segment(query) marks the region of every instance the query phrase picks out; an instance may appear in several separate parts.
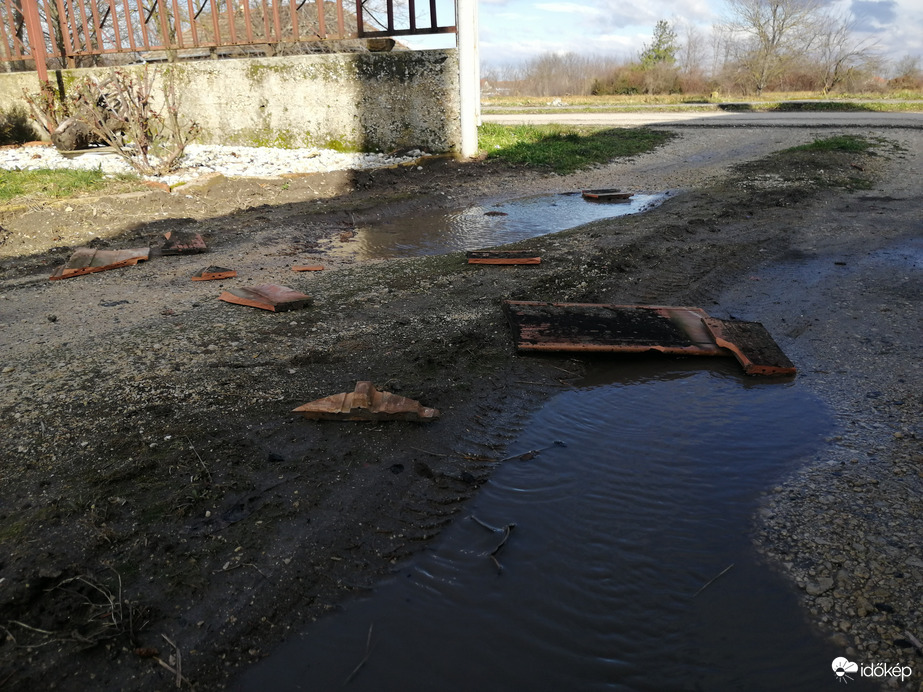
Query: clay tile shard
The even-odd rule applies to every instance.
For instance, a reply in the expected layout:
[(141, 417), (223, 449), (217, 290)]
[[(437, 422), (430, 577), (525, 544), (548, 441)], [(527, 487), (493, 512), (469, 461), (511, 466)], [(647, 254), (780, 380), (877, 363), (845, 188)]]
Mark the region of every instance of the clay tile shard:
[(215, 266), (210, 266), (202, 269), (191, 277), (191, 280), (196, 281), (205, 281), (232, 278), (237, 276), (237, 272), (231, 269)]
[(293, 410), (310, 420), (338, 420), (371, 421), (399, 420), (417, 422), (429, 422), (440, 416), (440, 412), (436, 409), (422, 406), (419, 402), (405, 397), (377, 390), (371, 382), (361, 381), (357, 383), (354, 391), (337, 394), (313, 401), (299, 407)]
[(149, 258), (150, 248), (144, 248), (121, 250), (99, 250), (92, 248), (83, 247), (77, 248), (65, 264), (57, 268), (50, 278), (52, 280), (59, 280), (136, 264)]
[(321, 265), (292, 265), (292, 271), (299, 272), (306, 272), (321, 271), (325, 268)]
[(200, 234), (189, 231), (179, 231), (175, 232), (171, 231), (166, 233), (164, 242), (159, 249), (160, 254), (165, 255), (177, 255), (196, 254), (206, 252), (207, 248), (203, 238)]
[(518, 265), (533, 265), (541, 263), (541, 259), (534, 250), (512, 250), (506, 251), (484, 250), (477, 250), (466, 252), (468, 264)]
[(797, 371), (761, 323), (719, 320), (711, 317), (700, 308), (690, 307), (504, 301), (503, 308), (512, 329), (517, 350), (524, 351), (640, 353), (657, 352), (676, 355), (734, 356), (748, 375), (791, 376)]
[(622, 202), (630, 200), (632, 193), (623, 192), (618, 189), (595, 189), (591, 190), (582, 190), (582, 197), (590, 201), (609, 202)]
[(703, 320), (705, 325), (713, 337), (717, 345), (730, 351), (738, 361), (747, 375), (787, 376), (796, 374), (796, 368), (772, 338), (770, 334), (761, 323), (755, 322), (721, 320), (709, 317)]
[(254, 287), (246, 287), (229, 289), (220, 295), (219, 299), (226, 302), (258, 308), (276, 312), (281, 312), (301, 309), (310, 305), (313, 301), (310, 297), (287, 287), (271, 284), (267, 284)]

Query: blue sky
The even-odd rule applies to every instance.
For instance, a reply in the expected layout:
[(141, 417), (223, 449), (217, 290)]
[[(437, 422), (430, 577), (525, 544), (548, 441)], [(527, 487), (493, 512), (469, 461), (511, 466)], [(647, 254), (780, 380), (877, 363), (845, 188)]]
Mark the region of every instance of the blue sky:
[[(537, 2), (524, 0), (479, 0), (481, 63), (491, 67), (514, 65), (549, 52), (573, 53), (633, 59), (651, 39), (656, 22), (661, 19), (672, 21), (682, 39), (684, 27), (694, 27), (707, 40), (711, 27), (722, 20), (727, 7), (723, 0), (649, 0), (628, 2), (615, 0), (550, 0)], [(880, 51), (890, 59), (898, 59), (906, 55), (920, 56), (923, 64), (923, 0), (836, 0), (827, 4), (840, 11), (852, 13), (861, 36), (878, 41)], [(432, 38), (446, 42), (448, 37)]]

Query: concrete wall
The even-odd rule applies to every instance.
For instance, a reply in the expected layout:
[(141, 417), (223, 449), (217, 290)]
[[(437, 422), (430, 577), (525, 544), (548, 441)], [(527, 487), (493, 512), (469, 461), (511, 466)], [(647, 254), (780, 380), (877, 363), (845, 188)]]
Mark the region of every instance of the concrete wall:
[[(175, 71), (180, 99), (180, 115), (196, 120), (203, 130), (199, 142), (259, 146), (318, 146), (349, 150), (386, 151), (407, 147), (420, 147), (433, 152), (457, 151), (460, 139), (457, 52), (453, 49), (422, 51), (397, 51), (385, 53), (351, 53), (197, 61), (158, 66)], [(37, 91), (36, 73), (0, 73), (0, 107), (5, 108), (22, 101), (23, 90)], [(64, 70), (62, 77), (66, 88), (83, 76), (108, 72), (104, 69)]]

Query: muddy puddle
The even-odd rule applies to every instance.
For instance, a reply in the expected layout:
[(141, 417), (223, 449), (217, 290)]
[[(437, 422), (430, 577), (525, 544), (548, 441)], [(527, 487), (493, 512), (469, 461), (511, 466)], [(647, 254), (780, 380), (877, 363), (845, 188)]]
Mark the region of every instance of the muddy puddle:
[(646, 211), (662, 203), (668, 193), (635, 194), (628, 200), (619, 202), (591, 201), (584, 199), (579, 192), (574, 192), (517, 199), (485, 206), (477, 205), (456, 212), (436, 211), (416, 214), (411, 218), (383, 218), (373, 224), (357, 227), (350, 238), (347, 234), (330, 240), (325, 250), (333, 256), (363, 260), (434, 255), (503, 245), (571, 228), (597, 220)]
[[(341, 611), (312, 624), (235, 682), (234, 690), (545, 690), (680, 690), (815, 691), (836, 685), (831, 660), (842, 654), (810, 631), (786, 582), (756, 560), (748, 534), (760, 493), (817, 450), (833, 424), (819, 400), (797, 384), (745, 378), (731, 359), (642, 359), (598, 361), (579, 385), (554, 397), (534, 416), (508, 450), (509, 455), (541, 451), (505, 462), (431, 549), (403, 566), (370, 596), (348, 602)], [(858, 677), (849, 689), (869, 690)]]

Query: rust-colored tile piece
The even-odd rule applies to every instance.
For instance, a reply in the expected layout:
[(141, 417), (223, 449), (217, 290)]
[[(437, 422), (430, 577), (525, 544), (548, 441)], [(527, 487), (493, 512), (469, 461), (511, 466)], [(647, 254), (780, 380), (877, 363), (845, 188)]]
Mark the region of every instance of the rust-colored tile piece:
[(196, 281), (206, 281), (223, 279), (236, 277), (238, 273), (234, 270), (216, 266), (210, 266), (202, 269), (191, 277), (191, 280)]
[(293, 410), (309, 419), (369, 421), (400, 420), (418, 422), (429, 422), (441, 415), (437, 409), (424, 407), (417, 401), (388, 392), (378, 391), (371, 382), (361, 381), (357, 383), (354, 391), (337, 394), (313, 401), (299, 407)]
[(99, 250), (92, 248), (83, 247), (76, 249), (67, 262), (58, 268), (51, 276), (50, 280), (59, 280), (136, 264), (149, 258), (150, 248), (144, 248), (121, 250)]
[(659, 352), (678, 355), (735, 356), (747, 374), (782, 376), (795, 374), (795, 369), (760, 323), (725, 321), (712, 318), (699, 308), (687, 307), (531, 302), (527, 301), (504, 301), (503, 307), (512, 328), (517, 349), (521, 351), (605, 352), (622, 353)]
[(633, 193), (622, 192), (618, 189), (597, 189), (593, 190), (582, 190), (582, 197), (590, 201), (609, 202), (624, 202), (630, 200)]
[(475, 251), (468, 251), (466, 254), (468, 264), (516, 265), (533, 265), (540, 264), (541, 259), (534, 251), (528, 250), (494, 251), (490, 250), (479, 250)]
[(313, 301), (310, 297), (287, 287), (271, 284), (267, 284), (254, 287), (232, 288), (224, 292), (219, 296), (220, 300), (231, 303), (253, 307), (276, 312), (296, 310), (309, 306)]
[(158, 181), (142, 180), (141, 183), (146, 186), (153, 189), (162, 191), (166, 192), (170, 192), (171, 189), (169, 185), (163, 182)]
[(292, 271), (299, 272), (305, 272), (322, 271), (325, 267), (321, 265), (292, 265)]
[(757, 322), (733, 321), (721, 320), (709, 317), (705, 319), (704, 323), (718, 345), (731, 351), (746, 373), (752, 375), (786, 376), (796, 374), (795, 366), (782, 351), (762, 324)]
[(200, 234), (188, 231), (182, 231), (174, 232), (173, 231), (165, 233), (165, 241), (159, 249), (160, 254), (165, 255), (181, 255), (202, 253), (207, 251), (207, 247), (204, 240)]

